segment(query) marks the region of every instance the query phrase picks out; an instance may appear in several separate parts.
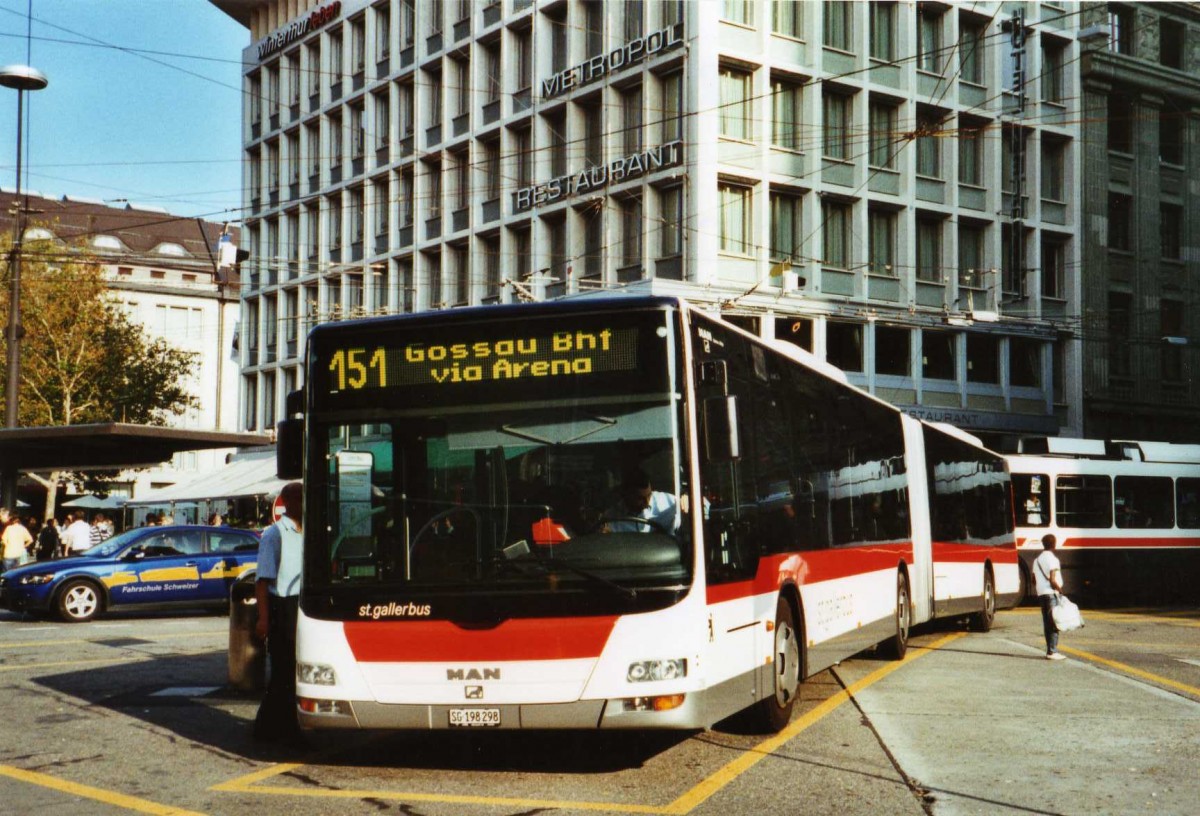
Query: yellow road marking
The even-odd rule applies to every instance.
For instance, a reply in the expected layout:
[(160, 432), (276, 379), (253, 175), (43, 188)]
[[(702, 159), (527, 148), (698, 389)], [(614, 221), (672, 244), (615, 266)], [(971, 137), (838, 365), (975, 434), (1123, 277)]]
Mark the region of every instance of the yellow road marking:
[(620, 803), (530, 799), (417, 793), (391, 790), (316, 790), (310, 787), (256, 786), (258, 782), (287, 773), (302, 766), (298, 764), (275, 765), (212, 787), (213, 791), (332, 798), (353, 798), (402, 799), (413, 801), (532, 808), (552, 808), (627, 813), (661, 814), (665, 816), (678, 816), (691, 812), (752, 767), (862, 691), (900, 668), (966, 634), (959, 632), (950, 634), (926, 646), (910, 645), (909, 655), (903, 660), (891, 663), (875, 671), (819, 704), (780, 732), (749, 749), (667, 805), (661, 806)]
[(1115, 661), (1084, 651), (1060, 645), (1058, 650), (1117, 670), (1121, 672), (1158, 685), (1164, 685), (1171, 688), (1200, 698), (1200, 688), (1182, 683)]
[(147, 800), (82, 784), (59, 779), (48, 775), (4, 765), (0, 765), (0, 774), (20, 781), (101, 802), (133, 811), (161, 816), (203, 816), (195, 812), (160, 804)]

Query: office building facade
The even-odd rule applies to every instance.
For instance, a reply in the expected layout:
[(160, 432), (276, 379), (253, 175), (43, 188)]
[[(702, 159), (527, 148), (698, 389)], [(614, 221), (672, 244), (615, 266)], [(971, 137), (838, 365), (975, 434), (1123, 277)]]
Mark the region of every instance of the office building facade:
[(1058, 3), (804, 3), (719, 0), (605, 3), (582, 0), (259, 2), (212, 1), (251, 30), (245, 52), (246, 245), (252, 256), (243, 267), (241, 428), (266, 429), (279, 419), (285, 393), (301, 385), (304, 332), (317, 321), (617, 291), (680, 295), (707, 306), (760, 335), (797, 343), (847, 372), (848, 379), (913, 414), (958, 425), (1001, 445), (1025, 434), (1081, 433), (1080, 290), (1079, 9)]

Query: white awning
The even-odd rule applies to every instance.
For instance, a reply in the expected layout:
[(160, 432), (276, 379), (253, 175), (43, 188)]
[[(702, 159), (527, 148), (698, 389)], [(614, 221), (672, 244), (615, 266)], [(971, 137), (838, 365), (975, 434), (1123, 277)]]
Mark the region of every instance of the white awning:
[(257, 496), (275, 496), (288, 481), (276, 477), (276, 456), (272, 451), (244, 455), (215, 471), (200, 475), (189, 481), (147, 493), (128, 502), (125, 506), (130, 507), (239, 498)]

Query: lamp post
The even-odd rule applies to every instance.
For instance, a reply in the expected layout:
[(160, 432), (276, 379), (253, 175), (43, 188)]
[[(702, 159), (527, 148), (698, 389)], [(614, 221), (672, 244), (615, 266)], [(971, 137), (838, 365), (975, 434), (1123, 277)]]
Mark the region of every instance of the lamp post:
[[(7, 368), (5, 428), (18, 428), (19, 350), (20, 328), (20, 268), (25, 209), (21, 199), (22, 165), (23, 103), (25, 92), (43, 89), (49, 84), (46, 76), (36, 69), (25, 65), (11, 65), (0, 68), (0, 85), (18, 90), (16, 154), (16, 211), (14, 215), (14, 235), (9, 267), (10, 281), (10, 300), (7, 327)], [(0, 504), (6, 507), (15, 507), (18, 472), (15, 464), (8, 464), (0, 480)]]

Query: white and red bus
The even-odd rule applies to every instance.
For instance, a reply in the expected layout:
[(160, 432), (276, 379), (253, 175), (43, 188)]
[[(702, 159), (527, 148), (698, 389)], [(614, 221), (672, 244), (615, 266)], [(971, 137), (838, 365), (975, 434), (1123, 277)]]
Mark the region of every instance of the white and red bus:
[(304, 476), (306, 549), (297, 652), (301, 722), (309, 728), (700, 728), (750, 707), (764, 729), (786, 724), (803, 679), (878, 643), (903, 657), (912, 625), (943, 616), (970, 616), (977, 628), (989, 629), (997, 605), (1016, 603), (1019, 587), (1011, 488), (1004, 460), (962, 435), (924, 424), (843, 382), (799, 351), (778, 348), (674, 298), (618, 297), (457, 310), (321, 325), (309, 335), (305, 400), (279, 429), (281, 476)]
[(1033, 559), (1042, 551), (1042, 536), (1055, 534), (1066, 593), (1113, 600), (1140, 595), (1155, 599), (1195, 596), (1200, 568), (1200, 445), (1059, 438), (1041, 438), (1022, 441), (1021, 453), (1008, 456), (1017, 508), (1017, 532), (1023, 577), (1026, 587)]

